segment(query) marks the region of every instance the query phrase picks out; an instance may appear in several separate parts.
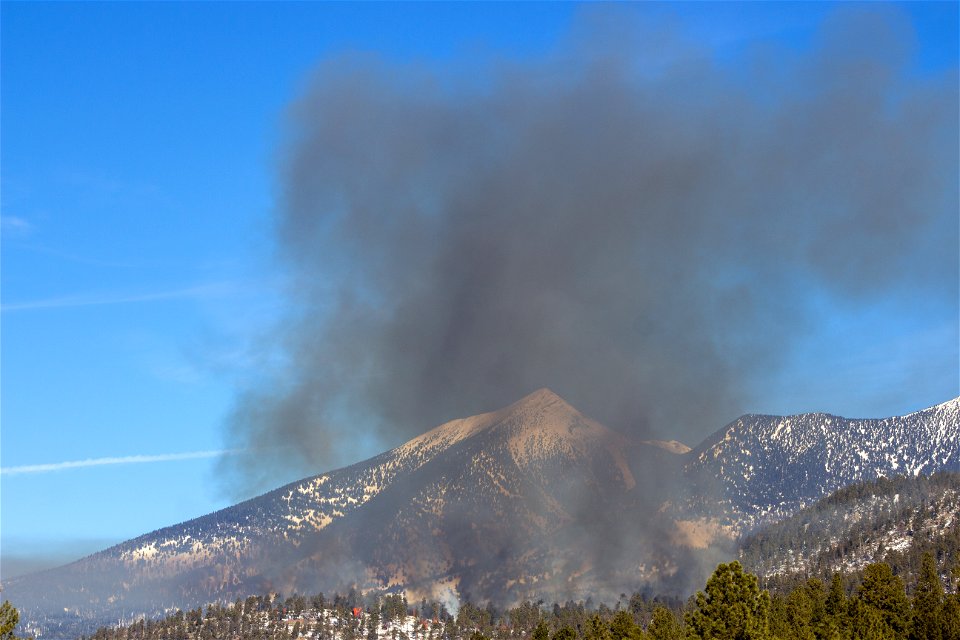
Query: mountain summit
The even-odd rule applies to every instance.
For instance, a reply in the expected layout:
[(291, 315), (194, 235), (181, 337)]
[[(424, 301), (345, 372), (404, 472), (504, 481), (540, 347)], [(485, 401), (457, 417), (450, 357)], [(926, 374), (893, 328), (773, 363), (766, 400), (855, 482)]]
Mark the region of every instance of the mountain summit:
[(701, 583), (718, 557), (732, 556), (736, 535), (759, 523), (787, 516), (841, 485), (901, 472), (913, 474), (960, 469), (960, 399), (903, 417), (854, 421), (819, 413), (794, 416), (743, 416), (692, 450), (675, 441), (635, 441), (588, 418), (548, 389), (541, 389), (502, 409), (448, 422), (372, 459), (302, 480), (209, 515), (149, 533), (63, 567), (8, 581), (5, 593), (44, 637), (75, 637), (112, 620), (272, 591), (307, 593), (357, 587), (406, 591), (409, 598), (511, 602), (529, 598), (559, 601), (589, 597), (610, 600), (644, 586), (682, 596)]
[(541, 388), (503, 409), (445, 423), (395, 449), (399, 456), (416, 451), (420, 456), (426, 452), (436, 453), (469, 438), (480, 437), (488, 441), (509, 442), (509, 449), (518, 465), (529, 463), (531, 457), (542, 457), (549, 452), (563, 451), (570, 455), (583, 451), (598, 442), (616, 443), (623, 440), (622, 436), (583, 415), (559, 396), (547, 388)]
[(562, 457), (572, 460), (596, 455), (598, 447), (606, 450), (620, 472), (622, 484), (631, 487), (635, 484), (624, 457), (626, 438), (582, 414), (555, 393), (546, 388), (542, 388), (500, 410), (446, 423), (414, 439), (394, 450), (400, 456), (412, 453), (422, 457), (426, 453), (435, 454), (466, 440), (475, 439), (485, 449), (506, 451), (519, 469), (533, 469), (546, 460)]

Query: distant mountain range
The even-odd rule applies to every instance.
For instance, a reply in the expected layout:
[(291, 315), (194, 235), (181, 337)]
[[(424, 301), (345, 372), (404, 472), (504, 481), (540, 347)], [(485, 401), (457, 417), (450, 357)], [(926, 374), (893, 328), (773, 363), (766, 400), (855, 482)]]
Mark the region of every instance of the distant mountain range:
[(960, 398), (907, 416), (877, 420), (848, 420), (820, 413), (787, 417), (744, 415), (691, 450), (679, 442), (635, 441), (586, 417), (544, 388), (499, 411), (449, 422), (370, 460), (296, 482), (224, 510), (136, 538), (63, 567), (8, 581), (4, 592), (46, 638), (69, 636), (111, 620), (271, 591), (310, 592), (358, 587), (404, 590), (413, 598), (507, 602), (528, 598), (561, 601), (592, 596), (596, 602), (644, 587), (658, 592), (684, 594), (699, 586), (717, 562), (733, 556), (740, 534), (790, 516), (834, 490), (859, 481), (960, 469)]
[(787, 416), (745, 415), (712, 435), (692, 451), (685, 467), (689, 478), (701, 480), (700, 486), (719, 487), (719, 514), (737, 523), (740, 529), (748, 529), (783, 518), (842, 487), (882, 477), (908, 476), (960, 469), (960, 397), (933, 407), (904, 416), (881, 419), (849, 419), (822, 413)]
[(953, 583), (949, 573), (960, 561), (960, 472), (939, 472), (932, 475), (902, 476), (891, 479), (882, 478), (850, 485), (781, 521), (766, 526), (748, 535), (741, 542), (739, 556), (746, 568), (763, 577), (789, 579), (791, 575), (827, 575), (835, 571), (851, 574), (861, 570), (869, 563), (886, 560), (908, 583), (916, 578), (923, 552), (930, 551), (939, 565), (946, 583)]

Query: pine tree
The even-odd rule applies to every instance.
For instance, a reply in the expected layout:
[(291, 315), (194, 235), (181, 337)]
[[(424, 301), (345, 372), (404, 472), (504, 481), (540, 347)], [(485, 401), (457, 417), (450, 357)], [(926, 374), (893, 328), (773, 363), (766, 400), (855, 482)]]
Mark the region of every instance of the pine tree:
[(815, 640), (812, 624), (814, 613), (814, 605), (806, 586), (796, 588), (790, 592), (786, 599), (786, 616), (790, 631), (789, 637), (798, 640)]
[(926, 551), (922, 557), (921, 568), (914, 594), (912, 605), (912, 617), (910, 635), (911, 640), (941, 640), (943, 633), (942, 611), (944, 596), (943, 586), (938, 575), (933, 555)]
[(943, 640), (960, 640), (960, 594), (955, 593), (946, 597), (941, 611), (942, 631), (942, 636)]
[(769, 630), (771, 635), (779, 640), (785, 640), (792, 637), (787, 612), (787, 602), (785, 597), (780, 594), (775, 594), (771, 598), (769, 614)]
[(910, 615), (909, 604), (902, 580), (893, 574), (889, 565), (885, 563), (874, 563), (867, 566), (864, 571), (863, 581), (858, 591), (858, 598), (863, 605), (879, 614), (880, 618), (887, 624), (897, 639), (906, 637)]
[(884, 619), (883, 615), (876, 609), (866, 604), (860, 599), (855, 598), (850, 601), (849, 616), (851, 633), (849, 637), (853, 640), (894, 640), (900, 637), (896, 633)]
[(846, 608), (846, 596), (843, 589), (842, 579), (839, 572), (835, 572), (832, 577), (829, 591), (825, 602), (826, 612), (827, 616), (837, 616), (842, 614)]
[(377, 640), (378, 636), (379, 614), (379, 604), (372, 607), (367, 619), (367, 640)]
[(810, 600), (811, 610), (810, 626), (818, 640), (822, 640), (825, 637), (830, 638), (831, 634), (823, 632), (827, 631), (826, 600), (827, 594), (823, 582), (816, 578), (810, 578), (807, 582), (804, 588)]
[(633, 640), (637, 636), (638, 629), (631, 614), (628, 611), (622, 610), (615, 614), (610, 624), (610, 631), (614, 640)]
[(848, 619), (847, 615), (848, 603), (843, 587), (843, 582), (839, 572), (835, 572), (832, 577), (830, 587), (824, 605), (824, 619), (818, 635), (825, 640), (830, 640), (844, 636), (843, 632), (847, 625)]
[(19, 622), (19, 611), (8, 601), (4, 601), (0, 606), (0, 640), (13, 640), (17, 637), (13, 633)]
[(589, 620), (586, 629), (585, 636), (586, 640), (614, 640), (610, 630), (599, 614), (594, 614)]
[(534, 630), (532, 634), (532, 640), (549, 640), (549, 629), (545, 621), (546, 620), (541, 619), (538, 623)]
[(705, 592), (698, 592), (695, 598), (696, 608), (687, 614), (686, 621), (689, 637), (707, 640), (766, 640), (769, 636), (769, 615), (770, 601), (768, 593), (759, 589), (757, 577), (744, 571), (738, 561), (727, 564), (720, 564), (706, 584)]
[(647, 631), (650, 637), (654, 640), (682, 640), (683, 636), (683, 631), (680, 622), (672, 612), (663, 606), (656, 606), (653, 611), (650, 624)]
[(563, 626), (555, 632), (551, 638), (551, 640), (576, 640), (577, 636), (576, 632), (572, 628), (568, 626)]

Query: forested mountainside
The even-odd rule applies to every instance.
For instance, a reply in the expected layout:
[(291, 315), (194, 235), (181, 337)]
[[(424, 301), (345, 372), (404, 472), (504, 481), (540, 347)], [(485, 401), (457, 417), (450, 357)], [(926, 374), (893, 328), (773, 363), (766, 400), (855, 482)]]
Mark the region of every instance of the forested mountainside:
[(960, 563), (960, 473), (942, 472), (928, 476), (884, 478), (846, 487), (778, 523), (767, 526), (745, 537), (741, 544), (740, 559), (747, 568), (766, 578), (780, 577), (786, 579), (809, 575), (823, 577), (837, 570), (854, 576), (872, 562), (885, 561), (899, 574), (911, 579), (919, 574), (923, 552), (931, 552), (936, 560), (940, 574), (946, 578), (952, 568)]
[(524, 602), (507, 610), (465, 602), (453, 614), (440, 602), (408, 603), (404, 596), (378, 593), (304, 597), (273, 594), (172, 614), (161, 620), (143, 620), (98, 630), (89, 640), (362, 640), (668, 640), (695, 639), (803, 640), (957, 640), (960, 636), (960, 597), (951, 578), (945, 582), (937, 575), (932, 553), (924, 553), (916, 577), (906, 583), (887, 563), (870, 563), (853, 582), (837, 571), (826, 582), (812, 577), (780, 591), (761, 590), (756, 576), (744, 571), (739, 563), (720, 564), (702, 590), (686, 601), (652, 599), (636, 592), (628, 600), (623, 594), (613, 607), (584, 601), (544, 606), (544, 602)]

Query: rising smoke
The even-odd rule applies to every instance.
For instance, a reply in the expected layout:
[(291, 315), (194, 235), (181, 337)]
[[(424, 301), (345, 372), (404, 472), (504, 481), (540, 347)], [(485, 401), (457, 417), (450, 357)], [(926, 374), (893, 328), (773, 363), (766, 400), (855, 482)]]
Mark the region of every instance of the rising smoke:
[(228, 426), (230, 446), (256, 452), (223, 460), (233, 493), (240, 496), (349, 461), (372, 444), (391, 446), (448, 419), (498, 408), (547, 385), (585, 413), (620, 431), (698, 441), (749, 406), (757, 381), (779, 367), (795, 341), (814, 329), (809, 300), (957, 298), (957, 74), (920, 80), (909, 73), (912, 47), (908, 24), (894, 13), (874, 12), (836, 17), (821, 31), (813, 52), (755, 51), (723, 63), (675, 33), (628, 21), (626, 15), (588, 17), (555, 52), (534, 60), (471, 60), (467, 67), (401, 64), (370, 55), (347, 55), (323, 61), (289, 114), (276, 215), (276, 249), (289, 277), (289, 311), (271, 339), (284, 360), (264, 383), (240, 395)]

